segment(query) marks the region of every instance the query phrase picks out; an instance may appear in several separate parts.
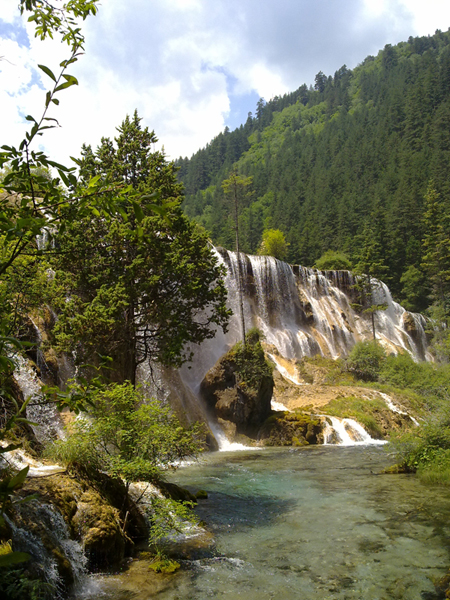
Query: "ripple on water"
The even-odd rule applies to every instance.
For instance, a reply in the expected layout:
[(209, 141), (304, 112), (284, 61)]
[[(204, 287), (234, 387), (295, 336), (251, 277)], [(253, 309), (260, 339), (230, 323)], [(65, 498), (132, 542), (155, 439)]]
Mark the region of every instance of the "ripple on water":
[(178, 471), (173, 477), (176, 482), (193, 490), (206, 489), (209, 499), (198, 503), (198, 516), (208, 523), (215, 539), (209, 554), (183, 561), (182, 570), (155, 592), (155, 575), (149, 575), (145, 565), (132, 566), (127, 573), (102, 582), (103, 596), (104, 600), (147, 600), (156, 592), (159, 600), (201, 600), (209, 598), (232, 600), (243, 598), (247, 600), (283, 599), (308, 600), (431, 600), (436, 598), (432, 580), (444, 575), (450, 563), (448, 541), (450, 537), (450, 504), (444, 489), (435, 488), (427, 489), (411, 475), (378, 475), (390, 459), (379, 447), (324, 447), (294, 450), (277, 449), (231, 455), (215, 454), (197, 464)]

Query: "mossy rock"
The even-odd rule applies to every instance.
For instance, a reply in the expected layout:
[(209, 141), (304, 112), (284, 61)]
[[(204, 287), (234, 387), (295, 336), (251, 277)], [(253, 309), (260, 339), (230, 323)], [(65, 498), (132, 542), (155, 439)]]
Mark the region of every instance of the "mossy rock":
[(188, 490), (177, 485), (173, 483), (167, 482), (159, 482), (158, 486), (162, 493), (167, 497), (177, 501), (186, 502), (190, 502), (197, 503), (197, 499), (195, 495)]
[(201, 500), (209, 498), (208, 497), (208, 493), (204, 490), (199, 490), (195, 495), (197, 500)]
[(320, 419), (307, 414), (301, 413), (277, 412), (267, 419), (260, 430), (258, 435), (258, 439), (268, 446), (303, 446), (323, 443), (323, 425)]

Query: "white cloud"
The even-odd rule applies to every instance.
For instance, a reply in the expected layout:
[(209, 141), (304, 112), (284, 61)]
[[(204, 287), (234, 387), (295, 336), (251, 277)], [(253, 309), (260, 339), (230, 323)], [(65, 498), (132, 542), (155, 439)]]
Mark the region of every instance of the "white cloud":
[[(59, 119), (62, 128), (47, 133), (42, 139), (50, 153), (58, 160), (66, 161), (68, 155), (78, 155), (83, 142), (97, 146), (102, 136), (112, 137), (124, 117), (136, 108), (148, 127), (154, 130), (170, 156), (189, 155), (208, 142), (224, 128), (229, 114), (235, 114), (238, 98), (262, 96), (267, 99), (293, 90), (303, 83), (312, 83), (319, 69), (330, 75), (344, 63), (351, 68), (370, 54), (375, 53), (387, 43), (394, 44), (413, 35), (432, 34), (437, 27), (445, 31), (450, 24), (450, 2), (434, 0), (351, 0), (213, 0), (152, 0), (109, 0), (100, 5), (97, 17), (86, 20), (83, 27), (86, 37), (86, 55), (69, 71), (79, 78), (80, 86), (60, 93), (60, 107), (52, 107), (52, 115)], [(49, 66), (56, 72), (67, 48), (59, 43), (34, 39), (33, 24), (26, 24), (30, 49), (26, 48), (22, 38), (1, 41), (0, 55), (6, 55), (12, 64), (0, 62), (0, 90), (2, 143), (18, 143), (23, 133), (22, 115), (42, 111), (45, 93), (52, 82), (35, 67), (39, 62)], [(17, 24), (16, 0), (2, 0), (2, 21)], [(242, 113), (255, 109), (253, 104)]]

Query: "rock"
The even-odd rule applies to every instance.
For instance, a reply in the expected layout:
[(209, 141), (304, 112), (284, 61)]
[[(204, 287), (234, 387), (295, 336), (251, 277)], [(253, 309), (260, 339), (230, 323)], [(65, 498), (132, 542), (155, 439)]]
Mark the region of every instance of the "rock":
[(126, 538), (122, 531), (118, 510), (105, 503), (103, 499), (96, 492), (89, 490), (82, 495), (77, 504), (77, 510), (72, 520), (73, 525), (77, 530), (82, 542), (88, 561), (89, 570), (97, 571), (106, 567), (110, 567), (118, 563), (123, 559), (125, 554)]
[(217, 420), (228, 441), (232, 442), (236, 437), (236, 424), (228, 420), (223, 419), (219, 417)]
[[(251, 356), (249, 360), (252, 371), (250, 375), (248, 370), (244, 375), (236, 357), (239, 349), (234, 348), (224, 355), (206, 375), (200, 386), (200, 395), (210, 412), (215, 418), (230, 422), (236, 426), (236, 433), (246, 435), (254, 438), (262, 424), (269, 416), (274, 383), (270, 369), (265, 362), (264, 354), (259, 342), (249, 350)], [(227, 429), (230, 433), (230, 425)]]
[(197, 497), (192, 493), (188, 490), (184, 488), (173, 483), (167, 482), (158, 482), (158, 488), (162, 491), (163, 495), (174, 500), (178, 501), (187, 502), (185, 501), (193, 502), (195, 505), (197, 502)]
[(258, 435), (258, 439), (268, 446), (298, 446), (319, 444), (323, 443), (323, 426), (321, 419), (307, 414), (297, 413), (277, 412), (268, 418), (262, 427)]
[[(80, 542), (85, 551), (88, 561), (88, 569), (93, 571), (116, 565), (124, 558), (126, 545), (131, 542), (123, 531), (118, 508), (113, 506), (98, 492), (90, 485), (81, 479), (77, 480), (67, 475), (55, 475), (50, 477), (35, 479), (27, 479), (24, 488), (25, 493), (34, 492), (39, 498), (39, 503), (25, 503), (21, 511), (30, 523), (39, 522), (34, 513), (42, 502), (50, 503), (62, 516), (68, 527), (69, 533)], [(57, 562), (60, 573), (66, 582), (71, 583), (68, 579), (67, 560), (59, 547), (55, 545), (50, 549)], [(45, 531), (36, 531), (37, 536), (45, 539)], [(28, 523), (28, 527), (34, 527)]]
[(409, 312), (404, 312), (402, 316), (402, 321), (404, 329), (411, 335), (415, 334), (417, 333), (416, 324), (414, 320), (413, 315)]

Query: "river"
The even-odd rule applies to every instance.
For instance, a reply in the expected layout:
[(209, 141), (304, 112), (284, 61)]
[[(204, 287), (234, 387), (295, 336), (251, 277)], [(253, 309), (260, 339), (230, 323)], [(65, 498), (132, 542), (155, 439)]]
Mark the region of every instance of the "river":
[(378, 473), (392, 460), (380, 446), (350, 447), (320, 446), (299, 449), (269, 449), (205, 455), (198, 463), (181, 468), (171, 476), (171, 480), (194, 491), (201, 489), (208, 491), (208, 499), (199, 501), (196, 511), (200, 519), (206, 522), (213, 538), (212, 544), (206, 548), (193, 542), (181, 561), (182, 569), (172, 576), (153, 575), (144, 561), (134, 561), (124, 573), (108, 576), (91, 576), (77, 599), (132, 600), (204, 600), (212, 598), (216, 600), (329, 600), (437, 600), (433, 580), (445, 575), (450, 563), (450, 502), (447, 489), (440, 487), (425, 487), (412, 475), (386, 475)]

